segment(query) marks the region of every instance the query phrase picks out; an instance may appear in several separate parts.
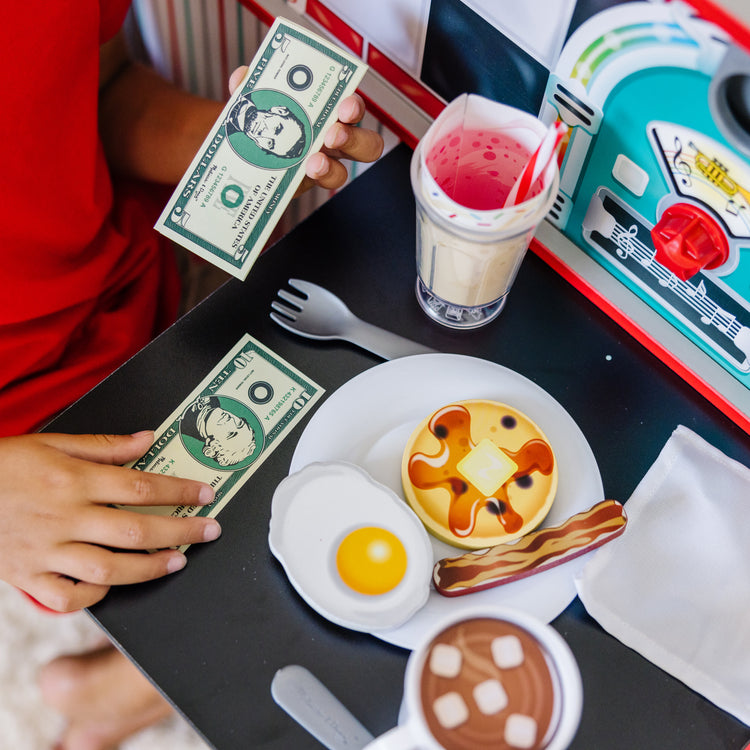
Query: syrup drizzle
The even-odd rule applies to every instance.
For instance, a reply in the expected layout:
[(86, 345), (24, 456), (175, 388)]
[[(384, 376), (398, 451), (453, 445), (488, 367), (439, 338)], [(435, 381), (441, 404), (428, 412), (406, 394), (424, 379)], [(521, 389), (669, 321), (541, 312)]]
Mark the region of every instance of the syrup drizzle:
[(444, 488), (450, 493), (449, 526), (452, 533), (461, 538), (469, 536), (475, 528), (477, 515), (483, 508), (496, 516), (507, 533), (516, 533), (524, 525), (524, 519), (512, 506), (508, 496), (508, 487), (515, 481), (524, 486), (532, 480), (531, 473), (537, 471), (546, 476), (553, 471), (554, 459), (550, 446), (543, 440), (536, 438), (529, 440), (516, 452), (502, 449), (518, 466), (517, 470), (491, 497), (487, 497), (479, 490), (465, 480), (457, 469), (457, 465), (475, 446), (471, 438), (471, 415), (465, 407), (459, 404), (452, 404), (442, 408), (434, 414), (428, 425), (428, 430), (440, 441), (440, 449), (433, 455), (415, 453), (408, 460), (408, 475), (413, 485), (420, 489)]

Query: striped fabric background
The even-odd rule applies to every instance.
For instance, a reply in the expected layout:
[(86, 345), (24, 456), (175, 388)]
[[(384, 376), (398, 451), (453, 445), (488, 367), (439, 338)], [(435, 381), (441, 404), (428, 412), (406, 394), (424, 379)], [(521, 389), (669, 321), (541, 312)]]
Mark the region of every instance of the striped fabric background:
[[(179, 86), (196, 94), (221, 101), (228, 99), (227, 81), (232, 71), (240, 65), (249, 63), (268, 30), (267, 26), (236, 0), (133, 0), (130, 27), (131, 44), (141, 51), (158, 72)], [(291, 202), (280, 224), (281, 231), (286, 232), (331, 196), (331, 192), (316, 188)], [(386, 151), (398, 144), (398, 138), (368, 113), (363, 124), (380, 132), (386, 143)], [(349, 165), (350, 180), (367, 167), (357, 163)]]

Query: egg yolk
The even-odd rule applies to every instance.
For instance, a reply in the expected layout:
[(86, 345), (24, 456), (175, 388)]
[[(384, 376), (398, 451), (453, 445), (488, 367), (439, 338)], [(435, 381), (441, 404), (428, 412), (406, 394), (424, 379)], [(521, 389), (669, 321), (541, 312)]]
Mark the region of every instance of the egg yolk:
[(361, 527), (349, 533), (342, 541), (338, 548), (336, 556), (336, 564), (339, 574), (346, 585), (355, 591), (363, 594), (374, 595), (384, 594), (397, 586), (403, 578), (407, 568), (407, 555), (404, 546), (397, 536), (385, 529), (378, 527)]

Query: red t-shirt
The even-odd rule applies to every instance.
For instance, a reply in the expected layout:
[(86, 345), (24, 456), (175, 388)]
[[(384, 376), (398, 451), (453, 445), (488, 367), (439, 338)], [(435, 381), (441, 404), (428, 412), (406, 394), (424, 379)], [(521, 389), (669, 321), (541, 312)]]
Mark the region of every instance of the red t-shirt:
[(144, 185), (113, 186), (97, 131), (99, 46), (119, 31), (130, 0), (25, 0), (6, 4), (0, 38), (4, 64), (0, 65), (0, 141), (3, 151), (0, 186), (0, 435), (18, 434), (38, 428), (145, 345), (160, 330), (175, 318), (179, 289), (173, 256), (167, 242), (152, 228), (161, 205)]

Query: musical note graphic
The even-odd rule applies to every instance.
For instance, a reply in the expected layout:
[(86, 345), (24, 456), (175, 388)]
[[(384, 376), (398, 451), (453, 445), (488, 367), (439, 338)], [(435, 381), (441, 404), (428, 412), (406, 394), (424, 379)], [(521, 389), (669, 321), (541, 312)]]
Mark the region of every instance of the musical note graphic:
[[(702, 340), (744, 373), (750, 371), (750, 328), (742, 323), (736, 316), (724, 309), (711, 298), (702, 279), (696, 284), (681, 279), (655, 259), (655, 248), (650, 242), (648, 222), (640, 216), (627, 229), (605, 205), (602, 196), (618, 206), (626, 214), (630, 209), (624, 206), (607, 190), (602, 188), (592, 199), (592, 205), (587, 213), (583, 233), (592, 246), (624, 261), (633, 260), (656, 282), (656, 286), (668, 291), (697, 313), (696, 321), (719, 332), (741, 351), (745, 359), (741, 361), (722, 348), (718, 348), (716, 342), (707, 335), (701, 335)], [(614, 252), (610, 252), (595, 239), (596, 234), (614, 244)], [(639, 237), (639, 223), (643, 229), (642, 236), (648, 237), (649, 244)], [(678, 311), (674, 312), (678, 317), (682, 317)]]
[(645, 245), (637, 239), (638, 229), (637, 225), (633, 224), (626, 230), (622, 226), (615, 224), (612, 239), (616, 242), (617, 248), (617, 255), (625, 260), (632, 255), (636, 255), (643, 252)]
[(692, 173), (692, 168), (689, 161), (683, 157), (682, 143), (679, 137), (675, 135), (674, 142), (675, 151), (671, 161), (672, 169), (675, 179), (682, 183), (683, 188), (688, 189), (692, 183), (691, 177)]

